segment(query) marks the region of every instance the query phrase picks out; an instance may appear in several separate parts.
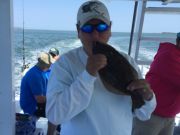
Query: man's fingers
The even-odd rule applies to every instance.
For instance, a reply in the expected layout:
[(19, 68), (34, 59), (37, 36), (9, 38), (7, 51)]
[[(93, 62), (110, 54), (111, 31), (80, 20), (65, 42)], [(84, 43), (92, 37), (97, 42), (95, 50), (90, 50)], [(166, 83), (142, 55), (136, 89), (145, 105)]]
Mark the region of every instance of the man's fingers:
[(130, 83), (127, 88), (128, 90), (132, 91), (136, 89), (150, 89), (150, 87), (148, 83), (145, 81), (147, 80), (141, 79), (137, 80), (136, 80)]
[(97, 55), (93, 55), (89, 56), (87, 63), (86, 68), (89, 73), (93, 75), (97, 75), (96, 74), (101, 68), (105, 67), (107, 63), (107, 59), (105, 55), (99, 54), (95, 54)]

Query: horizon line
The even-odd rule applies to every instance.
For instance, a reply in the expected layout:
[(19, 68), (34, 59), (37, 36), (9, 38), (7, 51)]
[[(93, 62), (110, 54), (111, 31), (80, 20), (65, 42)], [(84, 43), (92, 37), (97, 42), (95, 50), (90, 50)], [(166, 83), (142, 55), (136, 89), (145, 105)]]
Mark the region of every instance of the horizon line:
[[(44, 31), (42, 30), (47, 31), (60, 31), (73, 32), (78, 32), (75, 30), (64, 30), (56, 29), (58, 30), (52, 29), (45, 29), (31, 28), (26, 28), (23, 30), (40, 30)], [(155, 33), (160, 34), (176, 34), (176, 32), (143, 32), (144, 34), (148, 33), (146, 34), (157, 34)], [(130, 33), (132, 32), (122, 31), (112, 31), (112, 33)], [(17, 29), (24, 29), (21, 27), (17, 27), (15, 26), (12, 28)]]

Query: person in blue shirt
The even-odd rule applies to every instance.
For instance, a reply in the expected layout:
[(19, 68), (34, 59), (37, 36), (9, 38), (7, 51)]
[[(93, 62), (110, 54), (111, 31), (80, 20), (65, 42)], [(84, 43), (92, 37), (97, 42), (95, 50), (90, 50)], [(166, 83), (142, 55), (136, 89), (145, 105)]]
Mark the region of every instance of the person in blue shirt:
[(58, 49), (53, 47), (53, 49), (52, 47), (49, 51), (49, 54), (52, 56), (55, 61), (59, 59), (59, 54), (60, 56), (59, 51)]
[[(59, 50), (58, 49), (53, 47), (54, 48), (50, 48), (49, 53), (52, 57), (54, 61), (54, 62), (59, 59), (60, 55), (59, 57)], [(47, 77), (49, 78), (49, 77), (51, 70), (51, 69), (53, 65), (53, 64), (52, 62), (51, 66), (46, 72)]]
[[(22, 78), (20, 90), (20, 105), (24, 113), (27, 114), (38, 117), (45, 117), (46, 96), (47, 85), (48, 81), (47, 71), (48, 71), (51, 65), (54, 61), (52, 57), (49, 53), (48, 53), (43, 52), (39, 55), (37, 64), (27, 71), (24, 77)], [(50, 129), (55, 126), (49, 122), (48, 123), (48, 132), (52, 132)]]
[(45, 117), (45, 112), (46, 94), (48, 79), (46, 75), (46, 72), (50, 67), (53, 61), (52, 57), (47, 53), (43, 52), (39, 55), (37, 64), (30, 69), (25, 75), (22, 79), (21, 83), (20, 92), (20, 105), (23, 111), (28, 114), (33, 115), (40, 117)]

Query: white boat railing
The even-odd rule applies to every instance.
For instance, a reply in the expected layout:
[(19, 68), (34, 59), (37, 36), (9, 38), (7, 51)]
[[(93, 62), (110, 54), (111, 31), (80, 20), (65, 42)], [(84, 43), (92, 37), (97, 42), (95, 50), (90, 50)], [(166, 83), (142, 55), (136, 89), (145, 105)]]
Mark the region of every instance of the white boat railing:
[[(138, 60), (139, 56), (140, 46), (142, 41), (157, 41), (164, 42), (169, 41), (167, 42), (175, 41), (175, 38), (170, 38), (164, 37), (166, 38), (158, 37), (147, 37), (142, 33), (144, 24), (144, 21), (145, 15), (150, 13), (153, 14), (180, 14), (180, 4), (180, 0), (176, 1), (177, 0), (135, 0), (136, 8), (133, 18), (131, 33), (129, 49), (130, 50), (129, 53), (136, 61), (139, 64), (143, 65), (147, 65), (151, 63), (151, 61), (142, 61)], [(171, 7), (164, 5), (166, 6), (160, 7), (148, 7), (148, 5), (147, 3), (151, 1), (161, 2), (166, 2), (166, 4), (170, 3), (175, 3), (179, 4), (179, 6), (175, 7)]]
[(1, 106), (0, 115), (0, 135), (14, 135), (15, 129), (15, 104), (14, 99), (15, 99), (14, 95), (13, 86), (13, 60), (12, 39), (13, 23), (12, 0), (0, 0), (0, 61), (2, 62), (0, 66), (0, 108)]

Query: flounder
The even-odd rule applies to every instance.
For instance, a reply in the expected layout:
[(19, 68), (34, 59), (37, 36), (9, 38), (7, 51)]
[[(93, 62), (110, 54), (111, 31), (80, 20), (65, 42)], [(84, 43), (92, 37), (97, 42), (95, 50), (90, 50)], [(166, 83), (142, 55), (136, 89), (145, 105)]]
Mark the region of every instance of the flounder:
[(139, 108), (145, 103), (142, 96), (139, 94), (138, 90), (133, 91), (129, 91), (126, 89), (129, 84), (134, 80), (137, 80), (138, 78), (138, 74), (137, 72), (124, 56), (121, 54), (111, 46), (107, 44), (99, 42), (95, 42), (93, 45), (92, 52), (93, 50), (93, 54), (102, 54), (106, 56), (107, 58), (107, 65), (103, 68), (98, 71), (100, 77), (104, 85), (109, 91), (117, 94), (121, 94), (130, 95), (132, 99), (133, 104), (132, 107), (132, 111), (134, 111), (134, 109)]

